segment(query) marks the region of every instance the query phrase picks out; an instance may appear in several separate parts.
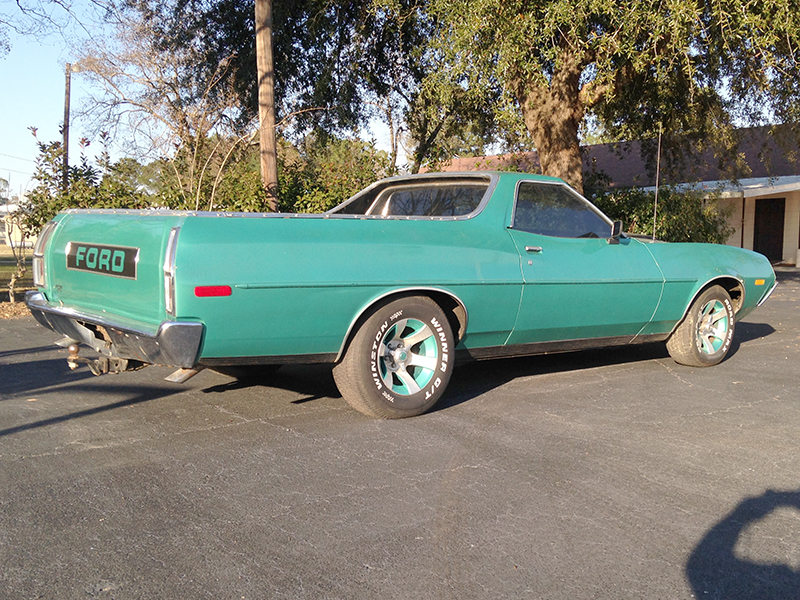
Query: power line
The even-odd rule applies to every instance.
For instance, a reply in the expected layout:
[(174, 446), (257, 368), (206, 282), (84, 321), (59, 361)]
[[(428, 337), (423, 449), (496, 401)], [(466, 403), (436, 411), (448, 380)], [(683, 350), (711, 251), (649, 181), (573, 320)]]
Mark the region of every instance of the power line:
[(35, 163), (35, 160), (28, 159), (11, 155), (3, 153), (0, 153), (0, 156), (11, 158), (18, 160), (21, 160), (26, 162)]
[(22, 175), (26, 175), (30, 177), (32, 176), (32, 172), (25, 172), (7, 168), (3, 167), (0, 167), (0, 174), (3, 173), (13, 173)]

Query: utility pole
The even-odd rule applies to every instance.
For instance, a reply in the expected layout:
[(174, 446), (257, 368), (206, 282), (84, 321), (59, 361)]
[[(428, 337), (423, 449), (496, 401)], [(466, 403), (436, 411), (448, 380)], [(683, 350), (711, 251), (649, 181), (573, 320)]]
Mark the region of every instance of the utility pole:
[(70, 109), (70, 97), (71, 79), (72, 65), (68, 61), (65, 68), (65, 94), (64, 109), (63, 132), (63, 146), (62, 179), (62, 192), (66, 193), (69, 183), (68, 171), (69, 163), (68, 155), (69, 151), (69, 131)]
[(278, 208), (277, 149), (275, 126), (274, 79), (274, 72), (272, 42), (272, 0), (255, 0), (256, 57), (257, 62), (259, 115), (260, 137), (260, 158), (262, 183), (268, 194), (268, 210), (276, 213)]

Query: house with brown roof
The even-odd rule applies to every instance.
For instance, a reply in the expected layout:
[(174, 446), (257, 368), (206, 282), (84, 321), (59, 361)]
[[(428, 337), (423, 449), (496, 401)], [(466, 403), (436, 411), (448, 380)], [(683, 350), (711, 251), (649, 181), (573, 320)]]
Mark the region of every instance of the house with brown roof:
[[(729, 222), (734, 231), (728, 239), (726, 244), (758, 251), (775, 263), (800, 264), (800, 154), (796, 136), (787, 128), (761, 127), (736, 130), (738, 143), (733, 151), (722, 151), (718, 147), (676, 155), (673, 150), (668, 168), (663, 162), (660, 169), (660, 185), (705, 191), (730, 215)], [(609, 189), (635, 187), (655, 190), (655, 142), (632, 142), (583, 146), (584, 181), (601, 179)], [(456, 158), (440, 169), (448, 172), (515, 168), (527, 172), (541, 172), (537, 155), (534, 151), (493, 156)]]

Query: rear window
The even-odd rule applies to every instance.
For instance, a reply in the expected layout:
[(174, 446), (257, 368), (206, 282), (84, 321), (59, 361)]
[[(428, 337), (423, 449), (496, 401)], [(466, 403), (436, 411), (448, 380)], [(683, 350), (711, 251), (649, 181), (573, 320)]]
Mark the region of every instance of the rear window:
[(356, 215), (438, 217), (456, 217), (470, 214), (478, 208), (489, 186), (489, 181), (473, 180), (439, 180), (416, 182), (403, 181), (386, 183), (364, 191), (347, 202), (332, 210), (331, 213)]

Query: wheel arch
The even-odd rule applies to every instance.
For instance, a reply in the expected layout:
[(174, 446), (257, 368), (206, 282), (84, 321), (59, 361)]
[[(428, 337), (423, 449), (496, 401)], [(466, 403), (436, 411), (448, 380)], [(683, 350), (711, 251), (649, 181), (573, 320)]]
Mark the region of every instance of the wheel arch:
[(396, 300), (406, 297), (422, 296), (430, 299), (437, 304), (446, 316), (453, 332), (456, 345), (465, 334), (468, 321), (468, 312), (465, 304), (457, 295), (452, 292), (438, 288), (422, 288), (405, 288), (389, 291), (373, 299), (362, 308), (352, 321), (343, 340), (335, 359), (337, 363), (342, 359), (353, 337), (360, 327), (369, 317), (378, 308)]
[(708, 289), (716, 285), (718, 285), (727, 291), (731, 299), (734, 310), (734, 315), (738, 313), (744, 305), (745, 293), (745, 287), (743, 281), (733, 276), (718, 276), (707, 281), (704, 285), (700, 286), (693, 296), (690, 299), (685, 308), (682, 316), (672, 329), (671, 336), (680, 324), (685, 320), (688, 313), (695, 300)]
[(734, 309), (734, 313), (738, 313), (744, 305), (745, 293), (745, 287), (743, 281), (733, 276), (721, 276), (710, 280), (697, 291), (689, 304), (689, 306), (706, 290), (714, 285), (718, 285), (727, 291), (731, 299)]
[(724, 277), (716, 282), (728, 292), (731, 298), (735, 314), (736, 314), (741, 310), (744, 305), (745, 295), (745, 286), (742, 280), (732, 277)]

